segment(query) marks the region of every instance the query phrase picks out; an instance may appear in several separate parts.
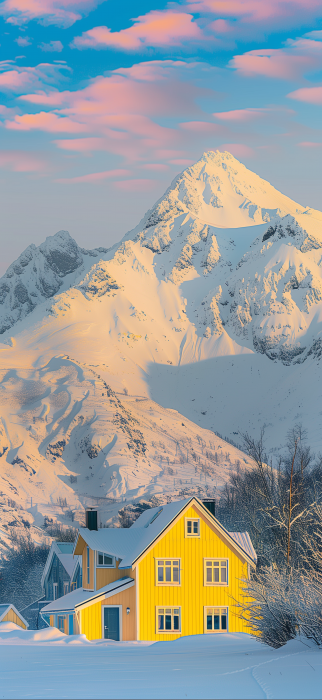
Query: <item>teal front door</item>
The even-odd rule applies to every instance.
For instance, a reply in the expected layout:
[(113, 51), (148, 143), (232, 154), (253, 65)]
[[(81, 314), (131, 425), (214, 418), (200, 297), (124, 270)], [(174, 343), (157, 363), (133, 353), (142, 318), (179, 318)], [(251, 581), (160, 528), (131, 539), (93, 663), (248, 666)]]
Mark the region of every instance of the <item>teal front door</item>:
[(104, 639), (112, 639), (116, 641), (120, 641), (119, 630), (119, 607), (104, 607)]

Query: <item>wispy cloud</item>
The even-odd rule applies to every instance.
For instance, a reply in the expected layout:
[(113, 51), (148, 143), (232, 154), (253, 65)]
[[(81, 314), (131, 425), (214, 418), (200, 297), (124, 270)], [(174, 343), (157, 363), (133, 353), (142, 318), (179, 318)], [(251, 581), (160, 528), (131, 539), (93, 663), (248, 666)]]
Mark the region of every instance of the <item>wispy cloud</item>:
[(48, 165), (44, 157), (38, 153), (20, 150), (0, 150), (0, 168), (2, 168), (16, 172), (43, 172), (47, 169)]
[(114, 169), (114, 170), (92, 173), (80, 176), (69, 178), (60, 178), (55, 180), (55, 182), (63, 184), (68, 184), (91, 183), (96, 183), (106, 179), (112, 179), (120, 177), (125, 177), (131, 174), (129, 170), (123, 169)]

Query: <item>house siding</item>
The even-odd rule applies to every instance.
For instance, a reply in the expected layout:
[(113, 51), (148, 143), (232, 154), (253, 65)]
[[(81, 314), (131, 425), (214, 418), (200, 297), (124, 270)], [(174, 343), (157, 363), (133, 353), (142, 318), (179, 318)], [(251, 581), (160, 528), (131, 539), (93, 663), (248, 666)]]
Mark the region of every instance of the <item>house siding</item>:
[[(85, 608), (81, 609), (78, 613), (78, 617), (80, 617), (81, 629), (82, 633), (90, 640), (99, 639), (103, 639), (102, 620), (102, 606), (118, 605), (122, 606), (122, 641), (130, 641), (136, 639), (136, 614), (135, 609), (136, 595), (135, 585), (108, 598), (94, 603)], [(131, 612), (127, 616), (126, 609), (128, 606)]]
[(57, 594), (57, 598), (58, 598), (64, 595), (64, 583), (70, 583), (70, 577), (59, 559), (54, 552), (50, 569), (45, 581), (45, 600), (54, 600), (54, 583), (58, 584)]
[[(245, 622), (236, 614), (235, 601), (241, 600), (242, 593), (240, 579), (247, 578), (247, 561), (233, 549), (197, 507), (193, 505), (185, 511), (147, 553), (139, 563), (139, 639), (144, 640), (172, 640), (182, 636), (200, 634), (204, 634), (204, 606), (228, 606), (228, 632), (245, 632), (249, 631)], [(156, 586), (155, 562), (155, 558), (181, 558), (181, 585)], [(206, 557), (228, 559), (228, 585), (204, 586), (204, 561)], [(157, 633), (156, 628), (156, 606), (173, 607), (181, 607), (181, 633)], [(185, 517), (200, 517), (200, 538), (185, 537)]]
[(26, 626), (17, 614), (11, 609), (7, 613), (2, 620), (2, 622), (12, 622), (21, 627), (24, 629), (27, 629)]

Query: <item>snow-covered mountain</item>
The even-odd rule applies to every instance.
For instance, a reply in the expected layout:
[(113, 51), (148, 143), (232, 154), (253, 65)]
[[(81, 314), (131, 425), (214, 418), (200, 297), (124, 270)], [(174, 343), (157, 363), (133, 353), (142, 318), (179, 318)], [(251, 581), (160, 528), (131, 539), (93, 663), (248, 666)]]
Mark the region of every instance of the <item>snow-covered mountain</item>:
[(223, 484), (232, 465), (247, 458), (215, 435), (216, 431), (238, 441), (238, 431), (255, 433), (265, 423), (269, 447), (278, 447), (292, 423), (302, 421), (316, 450), (321, 446), (320, 372), (322, 303), (322, 213), (297, 205), (228, 154), (210, 151), (176, 178), (166, 193), (125, 238), (112, 248), (89, 251), (79, 248), (66, 231), (49, 238), (38, 248), (30, 245), (0, 281), (0, 326), (1, 410), (0, 461), (1, 491), (14, 499), (33, 498), (43, 512), (60, 497), (77, 506), (88, 496), (117, 500), (106, 509), (106, 520), (115, 516), (123, 498), (148, 498), (191, 490), (211, 494)]

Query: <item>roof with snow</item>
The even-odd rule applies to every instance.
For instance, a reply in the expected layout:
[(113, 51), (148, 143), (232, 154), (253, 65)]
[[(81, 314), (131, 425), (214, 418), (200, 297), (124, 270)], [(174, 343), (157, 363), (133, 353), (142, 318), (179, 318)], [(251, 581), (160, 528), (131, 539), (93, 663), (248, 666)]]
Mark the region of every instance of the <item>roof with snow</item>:
[[(209, 511), (200, 500), (194, 497), (145, 510), (129, 529), (117, 528), (109, 528), (96, 531), (81, 527), (79, 534), (89, 547), (93, 550), (104, 552), (121, 560), (119, 569), (129, 569), (145, 551), (167, 528), (182, 511), (193, 501), (208, 519), (212, 521), (225, 539), (247, 559), (252, 565), (256, 563), (257, 557), (248, 533), (229, 533)], [(75, 552), (81, 552), (76, 541)]]
[(25, 625), (27, 629), (29, 626), (29, 624), (22, 615), (15, 607), (13, 604), (1, 604), (0, 607), (0, 623), (1, 623), (3, 619), (8, 613), (11, 609), (16, 614)]
[(135, 582), (133, 578), (127, 577), (123, 577), (93, 592), (80, 588), (73, 591), (50, 603), (46, 606), (42, 608), (41, 613), (50, 614), (60, 612), (71, 612), (77, 608), (81, 607), (91, 600), (91, 603), (94, 599), (107, 598), (134, 585)]
[(43, 572), (41, 580), (41, 586), (44, 587), (46, 578), (49, 573), (52, 561), (55, 553), (69, 577), (72, 580), (78, 564), (81, 565), (81, 557), (73, 555), (74, 543), (70, 542), (52, 542)]

